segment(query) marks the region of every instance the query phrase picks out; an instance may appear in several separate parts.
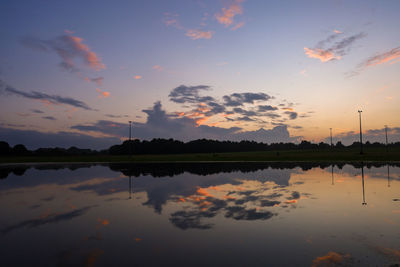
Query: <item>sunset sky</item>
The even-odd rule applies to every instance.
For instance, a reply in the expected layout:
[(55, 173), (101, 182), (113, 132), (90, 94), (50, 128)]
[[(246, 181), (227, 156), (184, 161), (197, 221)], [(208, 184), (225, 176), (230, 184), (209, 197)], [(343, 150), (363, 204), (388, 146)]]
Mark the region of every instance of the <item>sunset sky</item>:
[(172, 138), (186, 141), (201, 138), (237, 140), (245, 139), (268, 142), (326, 141), (332, 127), (335, 140), (348, 144), (357, 141), (359, 131), (358, 110), (362, 110), (363, 131), (367, 140), (384, 142), (384, 125), (388, 125), (390, 142), (400, 142), (400, 36), (399, 1), (280, 1), (234, 0), (150, 1), (3, 1), (0, 10), (1, 33), (0, 54), (0, 139), (12, 144), (23, 143), (29, 148), (50, 146), (104, 148), (127, 138), (129, 120), (133, 121), (132, 128), (133, 137), (141, 139)]

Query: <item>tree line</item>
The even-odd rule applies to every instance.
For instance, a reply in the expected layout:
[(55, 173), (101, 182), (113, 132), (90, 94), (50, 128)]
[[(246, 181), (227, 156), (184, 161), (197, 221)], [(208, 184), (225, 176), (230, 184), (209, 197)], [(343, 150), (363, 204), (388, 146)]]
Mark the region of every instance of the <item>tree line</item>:
[[(269, 144), (260, 142), (250, 141), (223, 141), (204, 139), (195, 140), (187, 142), (177, 141), (179, 140), (157, 138), (150, 141), (137, 139), (129, 141), (125, 141), (121, 144), (112, 146), (104, 150), (99, 150), (83, 149), (75, 147), (71, 147), (67, 149), (58, 147), (52, 148), (41, 148), (34, 150), (29, 150), (22, 144), (18, 144), (12, 147), (6, 142), (0, 140), (0, 156), (64, 156), (87, 155), (119, 155), (142, 154), (172, 154), (195, 153), (212, 153), (235, 152), (268, 151), (299, 150), (327, 150), (332, 149), (339, 150), (347, 148), (359, 148), (361, 143), (357, 142), (347, 146), (343, 145), (340, 141), (332, 145), (322, 142), (318, 143), (314, 143), (307, 141), (303, 141), (297, 144), (293, 143), (273, 143)], [(367, 142), (362, 145), (367, 148), (370, 147), (379, 147), (383, 148), (387, 145), (377, 142), (373, 143)], [(400, 147), (400, 142), (388, 144), (388, 147)]]

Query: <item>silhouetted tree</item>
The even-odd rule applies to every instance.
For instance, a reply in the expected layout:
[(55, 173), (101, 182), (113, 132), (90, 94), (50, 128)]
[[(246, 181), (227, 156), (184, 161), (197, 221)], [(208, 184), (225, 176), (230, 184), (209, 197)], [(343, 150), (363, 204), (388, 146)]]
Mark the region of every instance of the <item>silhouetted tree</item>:
[(0, 155), (4, 156), (5, 155), (10, 155), (11, 153), (11, 148), (7, 142), (1, 141), (0, 142)]
[(19, 144), (15, 145), (12, 149), (12, 154), (19, 156), (24, 156), (29, 154), (29, 152), (25, 146), (21, 144)]

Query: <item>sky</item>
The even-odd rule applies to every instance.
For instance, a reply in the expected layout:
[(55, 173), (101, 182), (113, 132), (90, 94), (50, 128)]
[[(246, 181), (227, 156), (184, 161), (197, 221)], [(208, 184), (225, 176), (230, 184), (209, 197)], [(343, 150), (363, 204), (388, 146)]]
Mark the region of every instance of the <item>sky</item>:
[(0, 53), (0, 139), (12, 144), (23, 143), (29, 148), (55, 146), (68, 147), (73, 145), (101, 149), (125, 140), (129, 132), (129, 121), (132, 121), (132, 136), (139, 139), (172, 138), (185, 141), (203, 138), (223, 140), (252, 140), (269, 143), (274, 142), (327, 141), (332, 127), (334, 142), (341, 141), (347, 145), (359, 139), (359, 115), (358, 110), (362, 110), (362, 124), (365, 140), (384, 142), (384, 125), (388, 126), (389, 142), (400, 142), (400, 41), (398, 12), (400, 1), (280, 1), (232, 0), (148, 1), (3, 1), (0, 12), (1, 34)]

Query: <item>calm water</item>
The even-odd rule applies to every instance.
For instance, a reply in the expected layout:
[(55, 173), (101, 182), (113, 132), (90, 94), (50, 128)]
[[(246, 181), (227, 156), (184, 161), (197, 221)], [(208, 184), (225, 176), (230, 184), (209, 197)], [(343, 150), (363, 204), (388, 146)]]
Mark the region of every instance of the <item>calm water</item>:
[(400, 167), (392, 165), (369, 166), (363, 165), (306, 165), (273, 163), (273, 164), (178, 164), (126, 165), (122, 164), (84, 165), (43, 165), (10, 167), (0, 166), (0, 257), (2, 266), (25, 265), (55, 266), (60, 265), (106, 266), (115, 265), (146, 266), (150, 265), (209, 266), (387, 266), (400, 263)]

